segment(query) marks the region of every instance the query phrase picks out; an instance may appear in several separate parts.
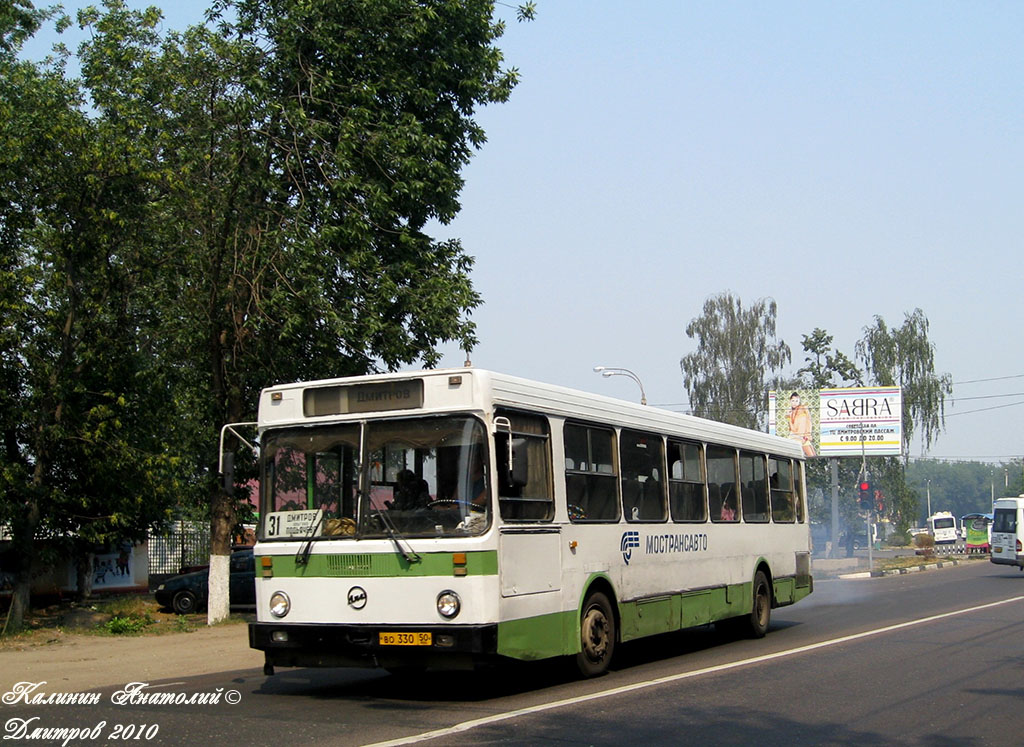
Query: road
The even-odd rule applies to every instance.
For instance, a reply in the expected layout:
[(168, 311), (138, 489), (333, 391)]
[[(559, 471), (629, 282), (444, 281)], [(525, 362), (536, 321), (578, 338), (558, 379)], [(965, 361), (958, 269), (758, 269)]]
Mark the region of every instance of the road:
[(116, 725), (134, 726), (132, 743), (173, 744), (225, 742), (258, 745), (368, 745), (432, 734), (426, 744), (449, 745), (507, 744), (618, 745), (625, 743), (678, 744), (958, 744), (966, 742), (1019, 745), (1024, 724), (1022, 665), (1024, 661), (1024, 574), (979, 561), (942, 569), (885, 578), (819, 581), (813, 596), (795, 606), (774, 611), (771, 629), (765, 640), (735, 640), (706, 627), (624, 646), (611, 674), (592, 681), (577, 681), (559, 664), (521, 666), (485, 674), (439, 673), (404, 680), (379, 671), (283, 670), (269, 679), (256, 670), (207, 675), (151, 685), (150, 691), (190, 697), (204, 693), (219, 702), (207, 705), (111, 704), (114, 688), (104, 688), (98, 705), (28, 706), (22, 703), (0, 707), (8, 744), (61, 743), (11, 739), (11, 722), (35, 718), (30, 727), (100, 728), (103, 740), (71, 740), (68, 744), (110, 743)]

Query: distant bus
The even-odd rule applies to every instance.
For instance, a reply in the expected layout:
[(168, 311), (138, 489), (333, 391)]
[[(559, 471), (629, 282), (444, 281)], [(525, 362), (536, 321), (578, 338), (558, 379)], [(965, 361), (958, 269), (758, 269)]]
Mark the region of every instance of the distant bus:
[(1002, 498), (995, 501), (993, 509), (993, 522), (991, 530), (991, 562), (1003, 565), (1013, 565), (1024, 571), (1024, 547), (1022, 547), (1022, 533), (1024, 533), (1024, 495), (1014, 498)]
[(957, 542), (957, 529), (956, 520), (952, 513), (947, 511), (942, 511), (934, 514), (928, 518), (928, 528), (930, 533), (933, 537), (936, 544), (948, 544)]
[(988, 553), (991, 545), (991, 529), (994, 516), (990, 513), (971, 513), (961, 517), (961, 525), (965, 540), (965, 550), (969, 553)]
[(267, 675), (277, 667), (377, 666), (392, 669), (469, 666), (492, 659), (534, 660), (559, 656), (573, 657), (584, 677), (605, 672), (617, 643), (719, 621), (759, 638), (767, 632), (772, 608), (795, 603), (812, 592), (803, 453), (795, 441), (662, 410), (477, 369), (467, 368), (369, 376), (273, 386), (261, 392), (258, 414), (261, 518), (256, 545), (257, 621), (249, 625), (250, 646), (264, 652)]

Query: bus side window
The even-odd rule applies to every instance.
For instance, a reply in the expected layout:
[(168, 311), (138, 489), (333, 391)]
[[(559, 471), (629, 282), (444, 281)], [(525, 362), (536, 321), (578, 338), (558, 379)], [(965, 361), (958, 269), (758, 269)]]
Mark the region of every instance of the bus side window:
[(741, 451), (739, 456), (740, 462), (743, 518), (744, 522), (763, 523), (769, 520), (768, 490), (764, 455)]
[(805, 501), (803, 472), (804, 462), (796, 462), (794, 465), (794, 498), (796, 509), (796, 521), (799, 523), (804, 523), (806, 519), (805, 510)]
[(736, 453), (734, 449), (712, 445), (707, 447), (706, 455), (710, 518), (714, 522), (735, 522), (739, 520), (737, 498), (735, 490), (737, 480), (736, 467)]
[(773, 522), (782, 523), (793, 523), (796, 518), (797, 497), (794, 488), (793, 462), (788, 459), (769, 457), (768, 462), (771, 508)]
[(708, 516), (703, 464), (703, 449), (701, 444), (669, 441), (669, 461), (671, 466), (669, 474), (669, 493), (671, 516), (674, 522), (705, 522)]
[(615, 468), (614, 432), (608, 429), (572, 424), (565, 424), (563, 434), (566, 464), (571, 460), (576, 469), (566, 469), (565, 475), (568, 513), (572, 521), (617, 521), (619, 517), (618, 480)]
[[(549, 521), (553, 518), (554, 506), (551, 476), (551, 454), (548, 421), (543, 417), (507, 411), (497, 411), (496, 415), (508, 418), (511, 424), (511, 432), (499, 432), (495, 434), (499, 505), (502, 519), (514, 521)], [(520, 475), (515, 479), (509, 464), (509, 437), (513, 440), (513, 457), (525, 461), (525, 482), (521, 481), (524, 473), (522, 462), (516, 470)]]
[(620, 465), (623, 513), (628, 522), (660, 522), (666, 519), (664, 484), (661, 478), (664, 471), (663, 441), (660, 436), (632, 431), (624, 430), (620, 433)]

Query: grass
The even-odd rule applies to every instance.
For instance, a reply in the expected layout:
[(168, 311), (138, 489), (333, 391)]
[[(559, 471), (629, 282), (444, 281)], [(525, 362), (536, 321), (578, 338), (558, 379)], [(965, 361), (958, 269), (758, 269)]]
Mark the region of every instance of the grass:
[(873, 570), (896, 570), (902, 568), (920, 567), (926, 565), (933, 565), (942, 562), (950, 562), (950, 557), (924, 556), (899, 556), (890, 558), (880, 558), (875, 560)]

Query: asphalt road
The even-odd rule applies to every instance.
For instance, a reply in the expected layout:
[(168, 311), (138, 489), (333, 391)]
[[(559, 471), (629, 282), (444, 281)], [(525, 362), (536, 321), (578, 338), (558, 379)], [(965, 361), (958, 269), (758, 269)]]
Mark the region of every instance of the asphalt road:
[(708, 627), (625, 645), (610, 675), (579, 682), (560, 663), (521, 666), (484, 674), (440, 673), (405, 679), (370, 670), (283, 670), (269, 679), (257, 670), (207, 675), (151, 685), (145, 692), (217, 700), (205, 705), (112, 704), (117, 687), (101, 690), (99, 705), (0, 705), (6, 744), (59, 744), (62, 740), (19, 739), (10, 728), (34, 718), (26, 728), (100, 729), (66, 744), (116, 744), (115, 732), (136, 744), (364, 745), (429, 737), (425, 744), (450, 745), (511, 744), (517, 745), (726, 744), (790, 745), (801, 744), (1020, 744), (1024, 721), (1024, 574), (978, 561), (937, 570), (883, 578), (819, 581), (814, 595), (795, 606), (774, 611), (770, 634), (761, 641), (729, 639)]

